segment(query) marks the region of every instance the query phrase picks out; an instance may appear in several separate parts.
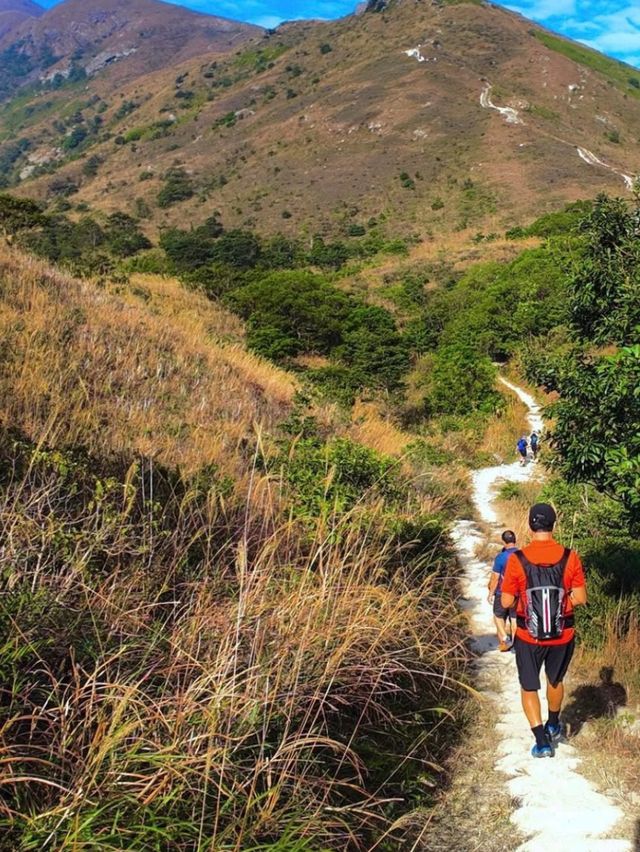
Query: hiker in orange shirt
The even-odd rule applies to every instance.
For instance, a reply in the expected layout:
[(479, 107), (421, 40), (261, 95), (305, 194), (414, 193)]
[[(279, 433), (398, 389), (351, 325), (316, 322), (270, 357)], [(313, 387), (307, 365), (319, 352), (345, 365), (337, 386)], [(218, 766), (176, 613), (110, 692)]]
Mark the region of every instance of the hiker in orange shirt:
[[(575, 640), (573, 607), (587, 603), (586, 585), (582, 564), (577, 553), (558, 544), (552, 536), (557, 516), (552, 506), (540, 502), (531, 508), (528, 519), (533, 538), (529, 545), (511, 555), (508, 561), (502, 585), (501, 604), (506, 609), (512, 607), (517, 598), (517, 628), (514, 646), (521, 689), (522, 705), (536, 741), (531, 753), (535, 757), (553, 757), (555, 744), (560, 740), (562, 729), (559, 719), (564, 693), (563, 681), (573, 655)], [(544, 663), (547, 682), (548, 720), (543, 726), (539, 696), (541, 667)]]

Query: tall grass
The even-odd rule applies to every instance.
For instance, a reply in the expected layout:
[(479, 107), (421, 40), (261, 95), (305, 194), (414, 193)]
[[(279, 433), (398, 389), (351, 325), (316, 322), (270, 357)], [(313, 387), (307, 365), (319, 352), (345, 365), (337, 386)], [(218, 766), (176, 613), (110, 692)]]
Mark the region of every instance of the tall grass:
[[(74, 458), (27, 445), (17, 452), (15, 439), (5, 434), (4, 482), (0, 504), (0, 574), (3, 578), (1, 665), (3, 681), (1, 735), (4, 796), (0, 824), (20, 849), (266, 849), (287, 834), (311, 848), (367, 848), (385, 827), (394, 801), (407, 802), (403, 786), (414, 774), (434, 775), (439, 746), (438, 728), (456, 699), (455, 673), (463, 655), (450, 649), (456, 618), (442, 573), (424, 559), (403, 566), (392, 540), (381, 540), (372, 510), (360, 521), (353, 515), (319, 521), (310, 541), (264, 497), (270, 489), (256, 477), (252, 516), (222, 500), (214, 482), (208, 490), (173, 482), (164, 472), (137, 466), (109, 479), (95, 478), (96, 460)], [(261, 502), (262, 515), (256, 523), (256, 502)]]
[[(415, 520), (426, 496), (405, 490), (391, 507), (375, 488), (346, 510), (301, 517), (285, 476), (273, 469), (272, 431), (287, 413), (296, 388), (286, 374), (244, 357), (239, 343), (200, 338), (191, 308), (162, 312), (159, 300), (132, 299), (71, 280), (33, 261), (3, 250), (0, 258), (2, 352), (0, 374), (0, 833), (3, 850), (247, 850), (398, 849), (408, 832), (423, 830), (423, 819), (395, 820), (416, 806), (427, 806), (455, 725), (464, 652), (444, 527), (435, 518), (422, 538)], [(336, 471), (327, 469), (324, 487), (329, 494)]]
[[(195, 294), (190, 294), (189, 310), (165, 291), (171, 283), (156, 282), (164, 291), (151, 299), (149, 304), (100, 289), (90, 282), (80, 282), (22, 254), (0, 247), (0, 335), (3, 357), (12, 363), (0, 379), (0, 413), (6, 421), (22, 428), (29, 434), (41, 436), (57, 421), (66, 423), (65, 443), (100, 451), (106, 446), (115, 450), (134, 450), (188, 470), (214, 463), (237, 477), (242, 454), (238, 452), (258, 421), (268, 428), (287, 414), (297, 388), (291, 376), (243, 350), (236, 320)], [(222, 334), (225, 327), (232, 333), (231, 341)]]

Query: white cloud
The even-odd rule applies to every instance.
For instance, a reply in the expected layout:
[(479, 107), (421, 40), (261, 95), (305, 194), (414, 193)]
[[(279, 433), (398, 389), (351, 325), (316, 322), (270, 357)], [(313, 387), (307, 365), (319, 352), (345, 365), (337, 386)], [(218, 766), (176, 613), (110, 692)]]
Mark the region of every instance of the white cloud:
[(250, 22), (267, 29), (271, 29), (277, 27), (284, 20), (281, 16), (267, 15), (262, 15), (257, 17), (252, 18)]
[(638, 55), (640, 55), (640, 6), (636, 3), (632, 4), (627, 0), (510, 0), (508, 7), (529, 17), (568, 37), (578, 40), (600, 51), (634, 65), (638, 65)]

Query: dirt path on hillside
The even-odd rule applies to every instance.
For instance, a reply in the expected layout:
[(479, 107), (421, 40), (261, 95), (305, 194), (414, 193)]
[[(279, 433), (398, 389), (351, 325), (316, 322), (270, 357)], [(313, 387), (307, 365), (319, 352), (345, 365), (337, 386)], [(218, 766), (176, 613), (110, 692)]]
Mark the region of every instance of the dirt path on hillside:
[[(580, 761), (575, 748), (568, 744), (560, 744), (553, 760), (536, 760), (529, 755), (533, 739), (520, 705), (520, 695), (514, 656), (497, 652), (491, 608), (487, 602), (487, 584), (490, 564), (477, 558), (476, 551), (486, 540), (486, 532), (474, 521), (462, 520), (456, 525), (453, 535), (460, 561), (464, 569), (463, 590), (465, 597), (464, 607), (470, 618), (474, 650), (479, 654), (477, 686), (493, 702), (495, 725), (496, 770), (505, 775), (508, 795), (520, 805), (511, 813), (511, 822), (527, 840), (516, 848), (521, 852), (546, 852), (557, 849), (567, 852), (632, 852), (630, 841), (615, 837), (617, 823), (623, 818), (623, 813), (585, 779), (579, 772)], [(503, 481), (525, 482), (535, 474), (535, 465), (521, 466), (517, 463), (478, 470), (473, 474), (473, 498), (478, 516), (494, 533), (497, 540), (499, 518), (494, 504), (497, 490)], [(530, 395), (505, 380), (500, 380), (528, 406), (531, 428), (540, 430), (542, 426), (541, 410)], [(499, 795), (496, 790), (488, 790), (487, 795)]]

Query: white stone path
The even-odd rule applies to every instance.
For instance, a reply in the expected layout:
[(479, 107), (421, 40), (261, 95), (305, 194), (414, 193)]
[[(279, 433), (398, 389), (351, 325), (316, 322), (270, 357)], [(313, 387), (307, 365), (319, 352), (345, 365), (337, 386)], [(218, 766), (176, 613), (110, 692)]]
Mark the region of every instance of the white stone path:
[[(486, 540), (476, 522), (464, 520), (456, 525), (453, 536), (460, 561), (464, 569), (463, 590), (463, 606), (470, 618), (474, 649), (479, 654), (476, 685), (488, 698), (487, 714), (493, 713), (495, 719), (496, 769), (505, 775), (508, 794), (520, 804), (512, 813), (511, 821), (528, 840), (517, 848), (521, 852), (632, 852), (632, 843), (615, 837), (616, 825), (624, 815), (607, 797), (598, 792), (579, 772), (580, 760), (574, 747), (560, 743), (553, 759), (536, 760), (529, 755), (533, 739), (520, 705), (519, 688), (513, 654), (497, 652), (491, 608), (487, 602), (487, 584), (490, 564), (476, 558), (476, 548)], [(494, 505), (496, 492), (503, 481), (525, 481), (531, 477), (533, 465), (522, 467), (517, 463), (478, 470), (473, 474), (473, 499), (479, 517), (495, 529), (495, 541), (499, 536), (499, 517)], [(541, 430), (542, 420), (539, 407), (530, 395), (505, 380), (500, 380), (528, 406), (531, 429)]]

